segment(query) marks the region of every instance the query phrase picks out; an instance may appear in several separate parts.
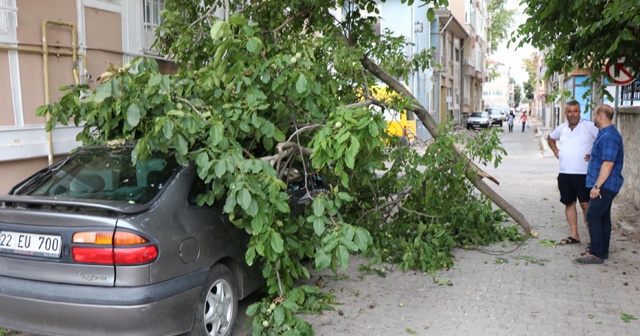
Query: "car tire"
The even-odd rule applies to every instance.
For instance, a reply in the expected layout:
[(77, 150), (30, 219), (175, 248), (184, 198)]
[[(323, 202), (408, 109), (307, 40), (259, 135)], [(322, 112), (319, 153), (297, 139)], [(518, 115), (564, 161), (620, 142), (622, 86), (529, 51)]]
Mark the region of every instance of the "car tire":
[(238, 293), (235, 279), (229, 268), (223, 265), (219, 264), (213, 266), (202, 289), (195, 311), (193, 327), (189, 335), (193, 336), (216, 335), (232, 335), (233, 328), (236, 320), (238, 308)]

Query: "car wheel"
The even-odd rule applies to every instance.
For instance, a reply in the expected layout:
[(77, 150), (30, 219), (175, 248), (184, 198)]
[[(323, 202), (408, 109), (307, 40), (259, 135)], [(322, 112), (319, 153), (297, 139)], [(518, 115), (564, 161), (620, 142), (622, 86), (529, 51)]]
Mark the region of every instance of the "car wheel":
[(195, 312), (193, 327), (190, 335), (194, 336), (213, 335), (231, 335), (236, 319), (238, 307), (238, 301), (236, 285), (233, 275), (226, 266), (218, 264), (212, 268), (204, 285), (198, 301)]

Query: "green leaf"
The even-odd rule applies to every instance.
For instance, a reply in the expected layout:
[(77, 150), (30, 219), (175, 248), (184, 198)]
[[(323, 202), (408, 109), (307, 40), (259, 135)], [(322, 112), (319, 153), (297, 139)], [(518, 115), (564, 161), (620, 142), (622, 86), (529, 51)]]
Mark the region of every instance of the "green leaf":
[(237, 204), (241, 206), (245, 211), (250, 207), (252, 198), (250, 193), (248, 189), (244, 188), (243, 188), (238, 192), (237, 197)]
[(429, 8), (427, 12), (427, 18), (428, 22), (431, 22), (435, 20), (435, 13), (433, 9), (434, 8)]
[(351, 195), (346, 192), (338, 192), (337, 196), (342, 200), (349, 202), (353, 201), (354, 199)]
[(224, 128), (222, 124), (220, 123), (215, 123), (211, 128), (209, 131), (209, 137), (210, 143), (213, 147), (214, 146), (218, 145), (223, 138), (224, 136)]
[(271, 234), (271, 246), (273, 250), (277, 253), (282, 253), (284, 249), (284, 241), (281, 236), (280, 233), (273, 231)]
[(250, 53), (255, 53), (260, 51), (260, 47), (262, 44), (261, 40), (258, 38), (254, 36), (255, 37), (250, 37), (247, 42), (246, 47), (247, 51), (252, 52)]
[(320, 217), (323, 215), (325, 209), (323, 200), (320, 198), (315, 198), (312, 205), (314, 214), (315, 216)]
[(227, 22), (222, 20), (217, 20), (212, 26), (210, 32), (211, 38), (215, 41), (219, 39), (224, 36), (226, 31), (228, 28), (228, 24)]
[(300, 94), (306, 92), (307, 88), (307, 80), (304, 74), (300, 74), (296, 84), (296, 91)]
[(188, 144), (185, 138), (180, 134), (179, 133), (176, 137), (175, 141), (175, 145), (179, 153), (184, 155), (187, 153), (188, 149)]
[(262, 231), (264, 222), (262, 216), (254, 216), (251, 221), (251, 225), (253, 233), (253, 235), (257, 235), (258, 234)]
[(358, 247), (361, 251), (365, 251), (367, 249), (371, 239), (371, 237), (368, 231), (362, 228), (358, 227), (355, 233), (354, 242)]
[(253, 316), (257, 313), (260, 306), (260, 302), (257, 302), (252, 304), (247, 308), (246, 313), (249, 316)]
[(336, 251), (336, 256), (340, 265), (342, 269), (346, 269), (348, 265), (349, 261), (349, 253), (347, 249), (344, 245), (341, 244)]
[[(105, 83), (101, 83), (98, 87), (96, 91), (95, 100), (94, 98), (95, 103), (101, 103), (107, 98), (111, 96), (112, 87), (111, 83), (107, 82)], [(115, 79), (110, 79), (113, 80)]]
[(264, 83), (268, 83), (271, 78), (270, 74), (266, 71), (262, 73), (261, 77), (261, 81)]
[(36, 110), (36, 116), (40, 116), (41, 117), (46, 115), (46, 114), (49, 110), (49, 105), (40, 105)]
[(285, 202), (281, 201), (278, 201), (274, 202), (275, 205), (278, 210), (279, 211), (283, 213), (288, 213), (290, 212), (290, 208), (288, 204)]
[(170, 139), (173, 137), (174, 123), (173, 121), (165, 118), (162, 124), (162, 130), (164, 135), (166, 139)]
[(338, 245), (339, 241), (338, 237), (337, 236), (333, 238), (326, 242), (326, 244), (323, 249), (324, 249), (325, 252), (329, 253)]
[(378, 129), (373, 122), (371, 124), (370, 122), (368, 128), (370, 136), (375, 138), (376, 137), (378, 136)]
[(132, 127), (134, 127), (138, 125), (140, 121), (141, 115), (140, 110), (137, 104), (134, 103), (128, 106), (126, 118), (128, 124)]
[(216, 161), (215, 169), (214, 167), (216, 177), (221, 178), (226, 172), (226, 162), (221, 160), (217, 162)]
[(329, 254), (326, 253), (322, 250), (318, 250), (316, 251), (315, 260), (315, 266), (318, 271), (321, 271), (327, 268), (331, 262), (331, 258)]
[(259, 207), (257, 202), (256, 199), (252, 199), (250, 203), (250, 205), (248, 209), (246, 209), (248, 215), (249, 214), (251, 216), (256, 216), (259, 210)]
[(274, 321), (276, 326), (280, 326), (283, 324), (285, 317), (285, 311), (283, 306), (281, 305), (277, 305), (273, 312), (274, 314)]
[(245, 256), (245, 260), (247, 264), (247, 265), (251, 266), (252, 265), (256, 255), (255, 248), (254, 246), (248, 248)]
[(323, 218), (321, 217), (316, 217), (313, 221), (313, 225), (314, 231), (316, 234), (316, 235), (320, 236), (324, 233), (325, 229), (325, 223)]

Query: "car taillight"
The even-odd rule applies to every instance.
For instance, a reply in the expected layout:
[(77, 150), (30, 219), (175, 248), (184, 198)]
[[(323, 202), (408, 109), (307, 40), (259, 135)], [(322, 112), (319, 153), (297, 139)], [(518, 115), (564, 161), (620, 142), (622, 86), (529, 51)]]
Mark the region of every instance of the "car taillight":
[(81, 263), (87, 263), (113, 265), (135, 265), (144, 264), (153, 261), (157, 257), (158, 253), (157, 247), (146, 238), (135, 233), (123, 231), (116, 231), (115, 233), (104, 231), (92, 231), (90, 232), (78, 232), (73, 235), (72, 240), (72, 256), (74, 261)]

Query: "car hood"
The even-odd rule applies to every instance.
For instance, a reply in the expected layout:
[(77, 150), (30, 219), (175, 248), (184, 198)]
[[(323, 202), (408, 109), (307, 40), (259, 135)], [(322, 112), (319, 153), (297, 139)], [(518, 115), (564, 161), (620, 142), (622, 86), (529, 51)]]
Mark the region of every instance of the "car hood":
[(134, 214), (143, 212), (149, 209), (150, 204), (135, 204), (118, 201), (99, 200), (81, 199), (83, 200), (63, 199), (57, 199), (49, 197), (26, 196), (14, 195), (0, 195), (0, 209), (7, 208), (30, 208), (39, 207), (43, 208), (48, 207), (53, 207), (87, 209), (101, 210), (121, 214)]
[(471, 121), (488, 121), (489, 119), (490, 118), (482, 117), (469, 117), (468, 120)]

